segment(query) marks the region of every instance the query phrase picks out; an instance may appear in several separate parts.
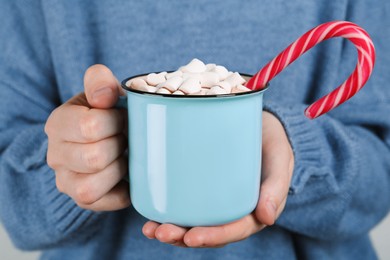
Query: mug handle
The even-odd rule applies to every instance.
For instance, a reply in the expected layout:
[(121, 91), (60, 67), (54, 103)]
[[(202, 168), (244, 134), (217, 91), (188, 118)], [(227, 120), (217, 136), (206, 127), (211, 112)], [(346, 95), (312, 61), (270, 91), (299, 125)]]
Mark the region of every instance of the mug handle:
[(121, 108), (125, 109), (129, 108), (127, 106), (127, 96), (119, 96), (119, 97), (114, 107), (117, 108)]
[[(115, 105), (114, 106), (115, 108), (120, 109), (126, 109), (128, 108), (127, 103), (127, 96), (119, 96), (119, 97)], [(129, 174), (127, 174), (122, 178), (126, 181), (129, 182)], [(125, 152), (128, 154), (128, 151)]]

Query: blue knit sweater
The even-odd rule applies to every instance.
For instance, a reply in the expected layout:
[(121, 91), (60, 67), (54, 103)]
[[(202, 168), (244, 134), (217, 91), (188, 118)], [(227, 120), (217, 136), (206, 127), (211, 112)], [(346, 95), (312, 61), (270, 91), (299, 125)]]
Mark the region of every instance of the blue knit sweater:
[[(390, 204), (390, 46), (390, 9), (388, 0), (293, 1), (267, 0), (231, 1), (227, 0), (169, 1), (59, 1), (4, 1), (0, 5), (0, 218), (15, 245), (22, 250), (43, 250), (43, 259), (376, 259), (368, 235), (369, 230), (381, 220), (389, 210)], [(371, 34), (377, 49), (377, 63), (373, 74), (367, 85), (349, 102), (316, 120), (310, 121), (304, 117), (303, 112), (306, 106), (335, 87), (350, 74), (356, 63), (356, 50), (348, 41), (333, 39), (317, 46), (302, 57), (273, 80), (265, 96), (265, 109), (275, 114), (285, 127), (294, 150), (295, 168), (286, 207), (276, 224), (243, 241), (228, 245), (219, 249), (191, 249), (179, 248), (146, 239), (140, 229), (146, 220), (131, 208), (119, 211), (100, 213), (81, 209), (67, 196), (56, 191), (54, 172), (46, 165), (47, 138), (43, 130), (45, 122), (52, 110), (83, 89), (83, 73), (91, 64), (102, 63), (110, 67), (119, 79), (139, 73), (175, 69), (195, 57), (210, 63), (222, 64), (234, 71), (254, 73), (300, 35), (318, 24), (335, 19), (356, 22)]]

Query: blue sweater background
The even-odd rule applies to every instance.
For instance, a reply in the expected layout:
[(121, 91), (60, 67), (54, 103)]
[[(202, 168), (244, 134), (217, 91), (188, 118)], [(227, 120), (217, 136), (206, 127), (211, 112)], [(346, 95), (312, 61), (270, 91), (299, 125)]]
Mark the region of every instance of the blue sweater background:
[[(390, 5), (388, 0), (289, 1), (277, 0), (254, 1), (205, 0), (191, 1), (59, 1), (14, 1), (0, 0), (0, 218), (15, 245), (24, 250), (43, 250), (43, 259), (376, 259), (368, 235), (369, 230), (385, 216), (390, 207)], [(313, 121), (306, 119), (302, 113), (306, 106), (335, 87), (351, 73), (356, 63), (356, 49), (346, 40), (333, 39), (315, 47), (275, 78), (265, 96), (265, 109), (275, 114), (283, 122), (293, 147), (295, 158), (295, 168), (286, 207), (276, 224), (245, 240), (217, 249), (183, 249), (149, 240), (142, 235), (141, 228), (146, 220), (131, 208), (114, 212), (99, 213), (81, 209), (67, 196), (56, 191), (54, 172), (46, 165), (47, 138), (43, 130), (45, 122), (52, 110), (83, 89), (83, 73), (91, 64), (102, 63), (110, 67), (119, 79), (145, 72), (175, 69), (196, 57), (208, 63), (224, 64), (230, 70), (253, 74), (299, 36), (314, 26), (330, 20), (348, 20), (359, 24), (369, 32), (376, 46), (377, 60), (373, 75), (362, 91), (344, 105)]]

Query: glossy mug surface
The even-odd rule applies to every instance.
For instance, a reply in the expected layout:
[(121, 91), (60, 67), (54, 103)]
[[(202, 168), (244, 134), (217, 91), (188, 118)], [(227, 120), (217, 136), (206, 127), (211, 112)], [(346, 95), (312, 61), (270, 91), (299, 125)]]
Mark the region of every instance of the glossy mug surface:
[(224, 224), (238, 219), (252, 212), (258, 202), (261, 172), (262, 101), (264, 91), (253, 91), (245, 93), (210, 96), (185, 96), (147, 93), (129, 89), (124, 85), (128, 80), (142, 75), (123, 80), (122, 86), (127, 91), (127, 101), (129, 129), (129, 172), (130, 194), (133, 206), (143, 217), (162, 223), (171, 223), (182, 226), (207, 226)]

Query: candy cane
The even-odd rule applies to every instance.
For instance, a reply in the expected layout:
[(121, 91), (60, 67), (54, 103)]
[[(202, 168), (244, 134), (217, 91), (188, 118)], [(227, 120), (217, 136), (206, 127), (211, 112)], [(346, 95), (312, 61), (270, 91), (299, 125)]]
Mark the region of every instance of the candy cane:
[(332, 21), (320, 25), (312, 29), (300, 37), (266, 65), (247, 82), (246, 86), (251, 89), (261, 89), (265, 87), (267, 83), (304, 53), (319, 43), (333, 37), (342, 37), (351, 41), (357, 49), (358, 55), (358, 61), (355, 69), (345, 82), (343, 83), (330, 93), (324, 96), (306, 108), (305, 114), (308, 118), (313, 119), (327, 112), (343, 103), (354, 95), (364, 86), (371, 74), (375, 63), (375, 49), (372, 41), (367, 32), (357, 25), (353, 23), (344, 21)]

